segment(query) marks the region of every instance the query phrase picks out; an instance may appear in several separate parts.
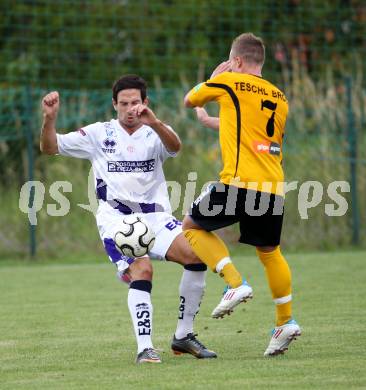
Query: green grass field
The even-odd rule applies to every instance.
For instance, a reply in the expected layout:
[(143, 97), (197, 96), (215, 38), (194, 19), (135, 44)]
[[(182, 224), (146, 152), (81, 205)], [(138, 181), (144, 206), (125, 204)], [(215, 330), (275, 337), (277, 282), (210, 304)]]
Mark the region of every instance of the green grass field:
[(239, 306), (232, 316), (221, 320), (212, 320), (209, 314), (220, 298), (223, 283), (216, 275), (208, 274), (206, 293), (196, 323), (196, 331), (203, 342), (218, 353), (218, 359), (207, 361), (197, 360), (189, 356), (174, 356), (170, 351), (170, 339), (175, 329), (178, 304), (178, 287), (181, 271), (176, 264), (155, 263), (155, 280), (153, 288), (155, 346), (162, 349), (163, 364), (135, 366), (135, 342), (126, 302), (127, 288), (114, 278), (114, 268), (105, 261), (94, 264), (43, 264), (27, 265), (21, 262), (16, 265), (0, 264), (0, 389), (127, 389), (268, 389), (277, 388), (306, 389), (324, 389), (366, 388), (365, 352), (366, 292), (366, 252), (354, 252), (295, 254), (287, 256), (293, 271), (295, 316), (303, 329), (303, 336), (292, 344), (286, 355), (271, 359), (261, 357), (268, 342), (274, 310), (261, 266), (254, 256), (235, 257), (235, 262), (247, 276), (255, 291), (254, 299), (250, 303)]

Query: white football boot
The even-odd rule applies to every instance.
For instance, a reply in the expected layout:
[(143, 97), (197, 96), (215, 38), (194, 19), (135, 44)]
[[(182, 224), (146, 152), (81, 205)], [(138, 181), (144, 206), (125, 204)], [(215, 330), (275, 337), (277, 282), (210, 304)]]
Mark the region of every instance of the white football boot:
[(281, 326), (275, 327), (272, 331), (272, 336), (269, 344), (265, 352), (264, 351), (264, 356), (275, 356), (284, 353), (287, 349), (292, 340), (296, 340), (296, 336), (297, 337), (301, 336), (301, 329), (294, 319), (288, 321), (288, 322)]
[(220, 302), (217, 307), (213, 310), (212, 315), (211, 313), (212, 318), (222, 318), (226, 315), (231, 313), (235, 307), (241, 303), (241, 302), (245, 302), (253, 297), (253, 291), (251, 287), (244, 281), (243, 284), (236, 288), (227, 288), (224, 292), (224, 294)]

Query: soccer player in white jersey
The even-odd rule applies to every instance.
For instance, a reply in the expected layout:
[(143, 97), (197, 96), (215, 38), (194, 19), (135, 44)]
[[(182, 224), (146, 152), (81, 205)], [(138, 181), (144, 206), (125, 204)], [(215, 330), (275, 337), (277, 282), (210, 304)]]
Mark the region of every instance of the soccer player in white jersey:
[(113, 95), (112, 102), (118, 117), (107, 122), (98, 122), (81, 128), (77, 131), (66, 134), (56, 134), (56, 121), (60, 104), (59, 94), (55, 91), (48, 94), (42, 99), (43, 123), (40, 140), (40, 148), (43, 153), (51, 155), (57, 154), (90, 160), (93, 168), (97, 195), (99, 202), (96, 218), (98, 229), (106, 251), (110, 259), (117, 267), (121, 279), (129, 283), (128, 305), (133, 324), (137, 342), (137, 363), (148, 362), (161, 362), (160, 356), (154, 348), (152, 342), (152, 319), (153, 309), (151, 301), (152, 277), (153, 271), (149, 256), (134, 259), (121, 255), (116, 249), (113, 238), (118, 225), (124, 216), (133, 213), (142, 213), (145, 219), (153, 228), (156, 235), (156, 241), (149, 255), (154, 258), (166, 259), (183, 265), (184, 269), (179, 288), (180, 301), (178, 323), (171, 345), (174, 354), (189, 353), (198, 358), (213, 358), (217, 355), (205, 347), (196, 337), (193, 331), (193, 320), (199, 308), (205, 285), (206, 266), (192, 251), (182, 232), (181, 223), (172, 216), (162, 164), (167, 158), (176, 156), (181, 147), (181, 141), (173, 129), (159, 120), (148, 106), (146, 83), (141, 77), (134, 75), (125, 75), (115, 82), (112, 91)]

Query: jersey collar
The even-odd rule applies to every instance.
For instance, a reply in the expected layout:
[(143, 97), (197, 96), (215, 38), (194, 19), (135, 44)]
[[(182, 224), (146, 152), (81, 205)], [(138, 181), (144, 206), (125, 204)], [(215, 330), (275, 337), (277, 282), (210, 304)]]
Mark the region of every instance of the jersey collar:
[(114, 119), (115, 126), (117, 131), (121, 134), (121, 132), (124, 136), (134, 138), (138, 138), (143, 135), (145, 131), (147, 126), (143, 124), (140, 128), (137, 129), (134, 133), (130, 134), (122, 127), (117, 119)]

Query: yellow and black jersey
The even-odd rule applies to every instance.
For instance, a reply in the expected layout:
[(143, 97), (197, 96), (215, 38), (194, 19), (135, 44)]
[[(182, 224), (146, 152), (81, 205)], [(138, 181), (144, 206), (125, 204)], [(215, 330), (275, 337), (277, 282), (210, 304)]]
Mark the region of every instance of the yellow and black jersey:
[(188, 99), (193, 106), (201, 106), (210, 101), (217, 101), (220, 107), (220, 143), (223, 162), (223, 168), (220, 174), (220, 181), (224, 183), (266, 192), (282, 194), (282, 186), (276, 183), (283, 183), (284, 177), (282, 167), (282, 144), (286, 120), (288, 112), (288, 105), (286, 97), (279, 89), (269, 82), (257, 76), (232, 72), (224, 72), (209, 80), (194, 87), (188, 94)]

